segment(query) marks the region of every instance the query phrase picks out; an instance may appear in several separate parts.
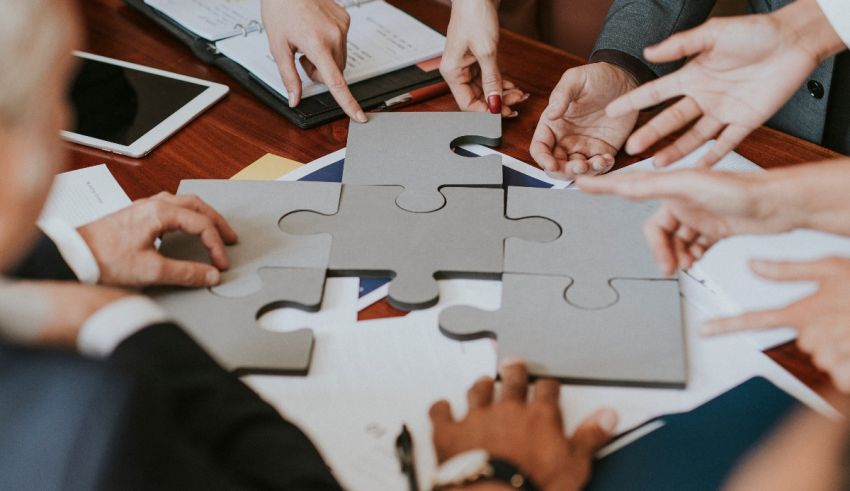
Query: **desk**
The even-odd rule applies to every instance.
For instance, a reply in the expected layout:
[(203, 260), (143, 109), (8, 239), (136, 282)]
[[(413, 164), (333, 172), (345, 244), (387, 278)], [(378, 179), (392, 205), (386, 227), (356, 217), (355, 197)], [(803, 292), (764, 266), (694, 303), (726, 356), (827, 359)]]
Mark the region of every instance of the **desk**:
[[(342, 120), (311, 130), (298, 129), (256, 100), (244, 89), (220, 71), (197, 60), (189, 50), (145, 17), (116, 0), (87, 0), (82, 2), (86, 27), (87, 51), (229, 85), (232, 90), (227, 97), (143, 159), (131, 159), (85, 147), (70, 144), (72, 167), (81, 168), (105, 162), (132, 199), (138, 199), (163, 191), (175, 192), (180, 180), (190, 178), (228, 178), (266, 153), (275, 153), (304, 163), (346, 146), (348, 122)], [(528, 150), (531, 136), (550, 93), (565, 69), (585, 63), (580, 57), (503, 30), (499, 56), (504, 77), (533, 95), (520, 109), (519, 117), (504, 123), (501, 151), (526, 162), (532, 162)], [(767, 128), (760, 128), (736, 149), (748, 159), (769, 168), (835, 157), (835, 152)], [(824, 391), (830, 384), (828, 377), (816, 369), (808, 358), (791, 343), (768, 351), (772, 358), (815, 389)], [(446, 32), (450, 13), (446, 6), (422, 0), (390, 0), (441, 32)], [(450, 94), (404, 109), (410, 111), (452, 111), (457, 109)], [(360, 313), (362, 319), (401, 315), (384, 301)], [(625, 165), (651, 156), (655, 148), (644, 154), (632, 157), (619, 155), (617, 165)]]

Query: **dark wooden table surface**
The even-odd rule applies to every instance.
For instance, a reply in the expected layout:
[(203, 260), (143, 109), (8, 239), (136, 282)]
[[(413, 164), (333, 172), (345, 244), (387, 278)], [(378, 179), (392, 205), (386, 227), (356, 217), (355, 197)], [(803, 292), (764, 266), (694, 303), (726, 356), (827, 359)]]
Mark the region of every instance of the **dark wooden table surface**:
[[(79, 168), (105, 163), (132, 199), (142, 198), (161, 191), (175, 192), (180, 180), (188, 178), (227, 178), (266, 153), (273, 153), (302, 162), (308, 162), (345, 146), (348, 122), (342, 120), (311, 130), (301, 130), (258, 102), (246, 91), (220, 71), (197, 60), (188, 49), (159, 28), (154, 23), (117, 0), (82, 0), (87, 36), (85, 50), (99, 54), (230, 85), (231, 91), (228, 96), (143, 159), (133, 159), (69, 143), (72, 167)], [(533, 95), (520, 109), (519, 117), (504, 123), (501, 151), (526, 162), (532, 162), (528, 150), (531, 135), (551, 91), (565, 69), (585, 63), (580, 57), (503, 30), (499, 56), (504, 77)], [(762, 128), (755, 132), (736, 150), (749, 159), (767, 168), (803, 163), (837, 156), (829, 150), (770, 129)], [(771, 357), (816, 390), (829, 388), (829, 380), (791, 343), (768, 351)], [(448, 8), (425, 0), (390, 0), (395, 4), (445, 34), (449, 16)], [(405, 109), (409, 111), (453, 111), (458, 109), (448, 94)], [(359, 314), (362, 319), (400, 315), (384, 301)], [(624, 165), (650, 157), (654, 148), (645, 154), (633, 157), (619, 156), (617, 165)]]

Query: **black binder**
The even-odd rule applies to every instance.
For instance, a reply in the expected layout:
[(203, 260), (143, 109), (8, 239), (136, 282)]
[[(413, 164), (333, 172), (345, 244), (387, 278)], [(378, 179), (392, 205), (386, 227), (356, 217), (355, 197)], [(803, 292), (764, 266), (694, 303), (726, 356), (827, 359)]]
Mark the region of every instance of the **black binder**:
[[(312, 128), (345, 116), (344, 112), (328, 92), (301, 99), (299, 107), (289, 108), (287, 99), (264, 83), (239, 64), (218, 53), (213, 43), (196, 35), (157, 10), (145, 4), (144, 0), (123, 0), (126, 4), (154, 21), (189, 47), (196, 56), (204, 62), (218, 67), (246, 88), (261, 101), (272, 108), (300, 128)], [(390, 99), (407, 93), (413, 90), (443, 82), (438, 70), (425, 71), (414, 65), (380, 76), (350, 85), (351, 92), (365, 110), (377, 108)]]

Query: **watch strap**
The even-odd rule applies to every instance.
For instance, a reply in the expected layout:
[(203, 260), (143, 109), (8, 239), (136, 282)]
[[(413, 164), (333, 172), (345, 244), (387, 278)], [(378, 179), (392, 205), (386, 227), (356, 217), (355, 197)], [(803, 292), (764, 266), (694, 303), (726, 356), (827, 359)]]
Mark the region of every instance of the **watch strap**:
[(492, 470), (492, 474), (486, 479), (499, 481), (509, 485), (515, 489), (521, 491), (540, 491), (539, 487), (535, 485), (533, 481), (519, 470), (515, 465), (505, 460), (490, 457), (489, 464)]

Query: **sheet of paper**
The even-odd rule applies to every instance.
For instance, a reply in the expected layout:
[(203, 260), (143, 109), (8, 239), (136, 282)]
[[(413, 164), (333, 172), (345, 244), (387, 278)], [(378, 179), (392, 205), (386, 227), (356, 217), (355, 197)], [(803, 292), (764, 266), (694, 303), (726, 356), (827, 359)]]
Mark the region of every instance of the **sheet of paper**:
[(290, 172), (302, 166), (302, 163), (273, 154), (269, 153), (244, 168), (229, 179), (234, 180), (276, 180)]
[[(754, 259), (809, 260), (833, 256), (850, 257), (850, 238), (809, 230), (797, 230), (786, 234), (753, 236), (738, 236), (721, 241), (712, 247), (704, 257), (691, 268), (689, 274), (704, 284), (709, 295), (702, 295), (702, 300), (712, 303), (713, 316), (732, 315), (748, 311), (781, 307), (812, 294), (816, 288), (815, 284), (804, 282), (772, 282), (757, 276), (749, 269), (749, 262)], [(762, 350), (796, 339), (796, 331), (790, 328), (778, 328), (766, 331), (746, 333), (746, 337)], [(732, 172), (764, 172), (762, 168), (738, 154), (733, 152), (722, 160), (714, 169)], [(698, 159), (714, 144), (710, 142), (673, 165), (672, 169), (693, 167)], [(654, 170), (650, 158), (618, 171)]]
[(41, 220), (49, 217), (60, 219), (75, 228), (98, 219), (130, 205), (131, 201), (109, 170), (105, 164), (98, 165), (59, 174), (55, 177), (48, 199), (42, 212)]
[(158, 10), (184, 27), (201, 37), (210, 41), (215, 41), (231, 36), (238, 32), (237, 25), (246, 26), (253, 21), (261, 22), (261, 0), (145, 0), (146, 4)]
[[(384, 74), (439, 56), (443, 51), (446, 38), (406, 13), (382, 1), (376, 0), (347, 10), (351, 18), (348, 36), (347, 60), (344, 75), (347, 82), (351, 84)], [(278, 68), (270, 51), (267, 36), (260, 34), (251, 34), (247, 36), (237, 36), (219, 41), (216, 45), (221, 53), (243, 66), (261, 81), (284, 96), (288, 94), (282, 82)], [(328, 91), (326, 86), (310, 79), (299, 62), (296, 66), (302, 81), (302, 96), (307, 97)]]

